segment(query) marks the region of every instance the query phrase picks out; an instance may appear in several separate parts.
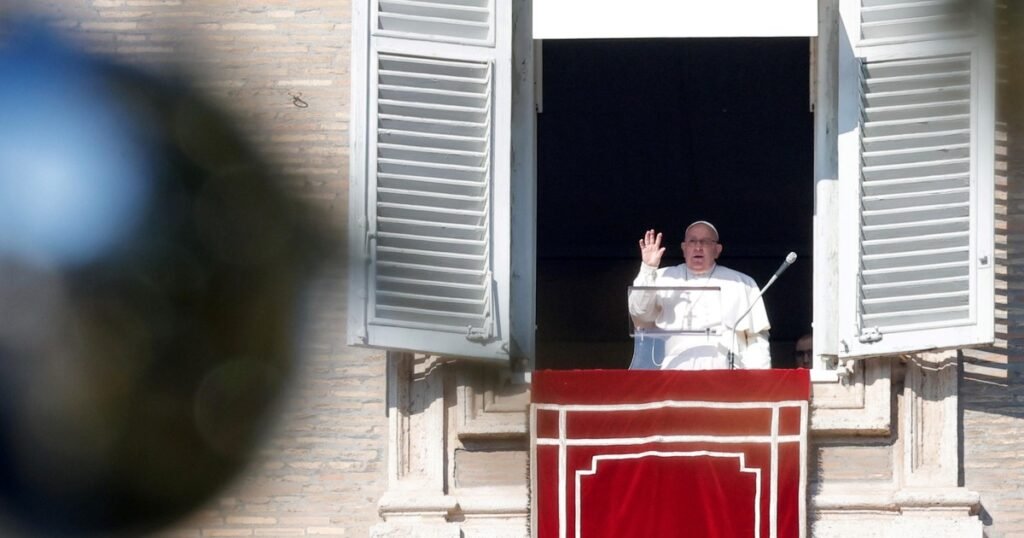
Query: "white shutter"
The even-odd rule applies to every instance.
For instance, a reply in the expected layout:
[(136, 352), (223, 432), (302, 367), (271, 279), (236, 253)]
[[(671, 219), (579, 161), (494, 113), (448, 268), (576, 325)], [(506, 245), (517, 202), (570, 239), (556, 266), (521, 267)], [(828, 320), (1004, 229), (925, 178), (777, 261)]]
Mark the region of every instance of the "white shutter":
[(905, 42), (909, 40), (948, 39), (953, 37), (971, 35), (977, 25), (977, 11), (973, 8), (979, 3), (973, 0), (862, 0), (860, 36), (867, 43), (879, 44), (886, 41)]
[(911, 1), (889, 0), (843, 0), (841, 7), (849, 48), (840, 58), (840, 88), (839, 179), (841, 192), (840, 285), (840, 356), (867, 356), (973, 345), (993, 341), (994, 317), (993, 265), (994, 75), (989, 48), (982, 38), (990, 33), (979, 31), (978, 3), (955, 0)]
[(389, 35), (414, 39), (435, 40), (483, 44), (492, 44), (494, 23), (493, 0), (377, 0), (376, 23), (376, 35)]
[(353, 67), (352, 170), (350, 178), (350, 265), (349, 340), (352, 344), (446, 355), (505, 360), (509, 357), (509, 234), (511, 58), (510, 2), (503, 0), (357, 0), (353, 20)]

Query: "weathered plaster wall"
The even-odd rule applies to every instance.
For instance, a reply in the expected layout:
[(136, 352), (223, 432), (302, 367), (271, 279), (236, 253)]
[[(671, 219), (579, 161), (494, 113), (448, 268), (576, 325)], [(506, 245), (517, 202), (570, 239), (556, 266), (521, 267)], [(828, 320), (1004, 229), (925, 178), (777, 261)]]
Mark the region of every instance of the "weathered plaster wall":
[[(256, 2), (237, 0), (32, 0), (31, 6), (86, 49), (107, 54), (149, 69), (187, 69), (195, 75), (201, 88), (239, 117), (257, 145), (283, 168), (283, 179), (289, 192), (308, 202), (342, 246), (347, 210), (350, 18), (350, 3), (344, 0), (271, 0)], [(376, 504), (385, 489), (386, 411), (383, 355), (345, 347), (345, 283), (342, 262), (316, 280), (310, 295), (294, 383), (284, 400), (279, 419), (248, 472), (208, 505), (167, 532), (167, 536), (366, 536), (378, 519)]]

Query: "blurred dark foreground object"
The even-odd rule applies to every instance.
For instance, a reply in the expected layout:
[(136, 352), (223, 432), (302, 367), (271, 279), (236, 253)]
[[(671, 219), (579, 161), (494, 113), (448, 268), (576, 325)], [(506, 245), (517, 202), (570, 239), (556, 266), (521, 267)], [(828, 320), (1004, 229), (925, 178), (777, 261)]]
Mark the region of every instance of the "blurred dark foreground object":
[(24, 28), (0, 44), (0, 535), (136, 535), (157, 529), (201, 505), (236, 475), (252, 455), (290, 372), (299, 296), (315, 252), (290, 200), (277, 190), (267, 165), (247, 146), (227, 116), (176, 81), (165, 80), (79, 53), (34, 28)]

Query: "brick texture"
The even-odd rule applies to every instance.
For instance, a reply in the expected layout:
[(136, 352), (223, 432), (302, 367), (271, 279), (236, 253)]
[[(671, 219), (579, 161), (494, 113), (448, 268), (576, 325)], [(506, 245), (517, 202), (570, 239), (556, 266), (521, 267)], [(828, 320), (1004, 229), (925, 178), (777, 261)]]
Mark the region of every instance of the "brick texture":
[[(278, 168), (288, 191), (304, 202), (344, 249), (347, 208), (350, 27), (350, 3), (346, 0), (71, 0), (33, 0), (29, 5), (80, 47), (155, 71), (186, 72), (198, 88), (242, 120), (243, 130)], [(162, 534), (168, 537), (249, 536), (366, 536), (378, 519), (376, 503), (385, 489), (386, 416), (383, 354), (345, 347), (345, 261), (339, 260), (315, 280), (309, 292), (295, 379), (281, 406), (277, 419), (249, 470), (201, 509)]]
[[(199, 87), (244, 120), (252, 140), (281, 167), (289, 192), (309, 202), (343, 242), (347, 206), (350, 30), (350, 3), (346, 0), (33, 0), (31, 5), (85, 48), (153, 69), (189, 70)], [(364, 536), (378, 519), (375, 503), (385, 489), (385, 452), (384, 363), (382, 354), (348, 348), (344, 345), (345, 293), (343, 262), (321, 276), (311, 289), (298, 372), (275, 425), (249, 471), (206, 506), (164, 533), (168, 537), (245, 536)], [(997, 180), (997, 343), (990, 348), (967, 353), (962, 384), (964, 485), (982, 494), (982, 516), (988, 538), (1024, 536), (1024, 437), (1019, 436), (1024, 409), (1024, 270), (1024, 156), (1019, 148), (1024, 131), (1005, 126), (1024, 124), (1006, 109), (1022, 108), (1020, 100), (1004, 99)]]
[(1024, 420), (1024, 300), (1024, 224), (1024, 101), (1020, 97), (1024, 82), (1022, 70), (1024, 25), (1019, 24), (1024, 12), (1018, 2), (996, 2), (998, 34), (1001, 38), (998, 64), (1000, 68), (997, 105), (996, 170), (996, 344), (990, 348), (966, 352), (961, 393), (961, 406), (963, 410), (963, 471), (966, 488), (981, 492), (981, 516), (987, 538), (1024, 537), (1024, 439), (1020, 434)]

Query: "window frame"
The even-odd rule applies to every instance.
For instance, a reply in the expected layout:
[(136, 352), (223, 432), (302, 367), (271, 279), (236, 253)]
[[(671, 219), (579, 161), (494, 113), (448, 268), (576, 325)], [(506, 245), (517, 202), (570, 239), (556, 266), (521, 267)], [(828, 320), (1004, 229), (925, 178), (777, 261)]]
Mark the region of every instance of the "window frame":
[[(508, 129), (499, 128), (495, 121), (495, 134), (507, 131), (509, 152), (503, 157), (495, 154), (492, 242), (491, 254), (495, 271), (498, 345), (484, 354), (423, 346), (423, 335), (410, 333), (385, 341), (377, 341), (367, 332), (371, 288), (367, 285), (372, 238), (366, 188), (371, 159), (367, 140), (358, 135), (368, 132), (369, 94), (368, 80), (374, 38), (386, 44), (406, 41), (427, 49), (440, 51), (475, 46), (444, 39), (424, 42), (388, 35), (375, 36), (370, 24), (377, 20), (373, 10), (378, 0), (356, 0), (353, 4), (352, 92), (349, 255), (350, 267), (348, 322), (349, 344), (503, 361), (511, 357), (520, 358), (516, 370), (531, 371), (535, 354), (536, 256), (536, 195), (535, 106), (540, 105), (535, 93), (534, 49), (541, 46), (531, 38), (531, 0), (494, 0), (494, 44), (503, 50), (495, 63), (495, 77), (505, 77), (496, 90), (495, 114), (502, 114)], [(812, 379), (833, 382), (843, 370), (836, 368), (840, 357), (858, 358), (928, 349), (933, 340), (914, 349), (893, 347), (857, 356), (841, 349), (841, 320), (849, 314), (848, 294), (839, 269), (844, 258), (842, 243), (843, 216), (840, 155), (843, 124), (852, 112), (849, 108), (855, 88), (840, 81), (849, 79), (851, 69), (859, 69), (858, 50), (850, 37), (859, 19), (859, 4), (853, 0), (819, 0), (819, 29), (812, 58), (815, 116), (814, 198), (814, 369)], [(995, 322), (988, 313), (995, 301), (990, 277), (976, 296), (978, 327), (971, 338), (944, 342), (949, 348), (991, 342)], [(974, 200), (993, 200), (993, 171), (982, 165), (977, 183)], [(979, 216), (974, 234), (990, 245), (995, 234), (992, 212)], [(977, 128), (980, 133), (976, 153), (994, 154), (993, 134)], [(975, 68), (985, 72), (992, 67), (990, 54), (981, 54)], [(994, 96), (983, 104), (986, 115), (994, 105)], [(983, 245), (977, 252), (989, 252), (989, 267), (993, 267), (990, 248)]]

